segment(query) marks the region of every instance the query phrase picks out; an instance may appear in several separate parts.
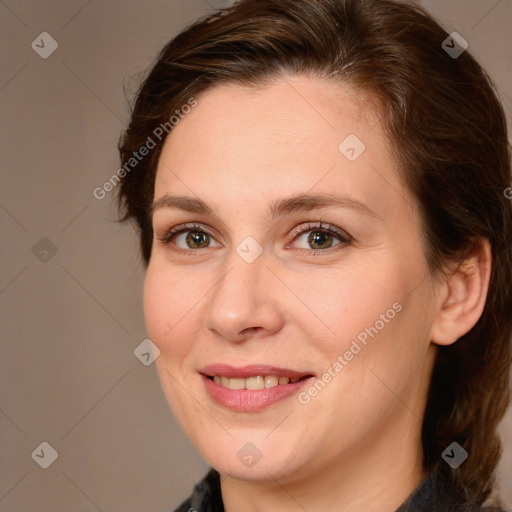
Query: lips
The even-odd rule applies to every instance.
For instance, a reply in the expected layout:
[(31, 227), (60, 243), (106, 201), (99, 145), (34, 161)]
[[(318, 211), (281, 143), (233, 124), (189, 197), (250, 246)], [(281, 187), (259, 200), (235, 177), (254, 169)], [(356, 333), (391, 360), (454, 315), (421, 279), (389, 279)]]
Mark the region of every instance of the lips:
[(312, 373), (305, 372), (265, 365), (253, 365), (242, 367), (234, 367), (223, 364), (212, 364), (199, 371), (203, 378), (206, 389), (213, 400), (219, 404), (227, 408), (245, 412), (261, 410), (277, 402), (294, 394), (308, 381), (314, 377)]

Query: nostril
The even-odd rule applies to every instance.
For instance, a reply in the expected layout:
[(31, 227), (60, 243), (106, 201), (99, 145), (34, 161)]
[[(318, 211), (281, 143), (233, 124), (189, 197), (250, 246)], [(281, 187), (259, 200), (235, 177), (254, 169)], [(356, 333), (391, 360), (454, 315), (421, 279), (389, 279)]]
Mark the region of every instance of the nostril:
[(256, 332), (262, 329), (262, 327), (250, 327), (243, 330), (242, 333), (251, 333)]

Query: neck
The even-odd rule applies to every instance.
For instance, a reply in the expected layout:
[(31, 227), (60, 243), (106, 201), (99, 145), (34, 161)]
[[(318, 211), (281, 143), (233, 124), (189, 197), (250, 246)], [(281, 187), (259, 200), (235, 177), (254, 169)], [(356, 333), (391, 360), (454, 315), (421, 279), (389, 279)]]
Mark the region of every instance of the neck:
[[(221, 488), (225, 512), (265, 512), (269, 510), (278, 510), (282, 512), (318, 512), (328, 510), (335, 510), (345, 512), (394, 512), (416, 488), (425, 476), (422, 466), (421, 433), (421, 424), (411, 425), (410, 418), (404, 416), (398, 425), (394, 424), (388, 435), (381, 433), (373, 439), (367, 439), (344, 456), (342, 460), (334, 460), (299, 476), (291, 476), (278, 480), (270, 476), (266, 481), (255, 481), (239, 480), (224, 476), (221, 483)], [(397, 431), (405, 432), (403, 436), (396, 436)]]

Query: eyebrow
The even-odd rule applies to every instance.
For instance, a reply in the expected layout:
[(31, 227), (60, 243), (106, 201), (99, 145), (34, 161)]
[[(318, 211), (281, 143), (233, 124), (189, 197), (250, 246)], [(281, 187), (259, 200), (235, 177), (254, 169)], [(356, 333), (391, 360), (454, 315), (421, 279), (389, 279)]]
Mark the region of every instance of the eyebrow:
[[(272, 202), (268, 207), (267, 214), (271, 220), (295, 212), (303, 212), (330, 207), (339, 207), (351, 209), (359, 213), (368, 215), (382, 221), (383, 219), (377, 214), (366, 204), (350, 196), (337, 196), (326, 194), (302, 194), (290, 197), (278, 199)], [(198, 213), (208, 215), (214, 215), (214, 211), (207, 203), (200, 199), (184, 196), (171, 196), (166, 194), (153, 202), (150, 208), (150, 218), (158, 210), (163, 208), (172, 209), (178, 209), (194, 213)]]

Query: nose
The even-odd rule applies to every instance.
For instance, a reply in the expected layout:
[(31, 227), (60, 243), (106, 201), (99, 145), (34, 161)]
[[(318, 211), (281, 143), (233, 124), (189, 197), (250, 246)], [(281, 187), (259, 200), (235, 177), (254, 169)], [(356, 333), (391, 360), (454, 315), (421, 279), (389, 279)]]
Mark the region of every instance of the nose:
[(222, 273), (212, 291), (206, 296), (207, 304), (204, 319), (205, 329), (228, 341), (238, 343), (249, 339), (269, 336), (279, 331), (283, 324), (284, 312), (276, 289), (280, 284), (274, 274), (268, 269), (264, 252), (252, 264), (245, 261), (234, 251), (222, 267)]

